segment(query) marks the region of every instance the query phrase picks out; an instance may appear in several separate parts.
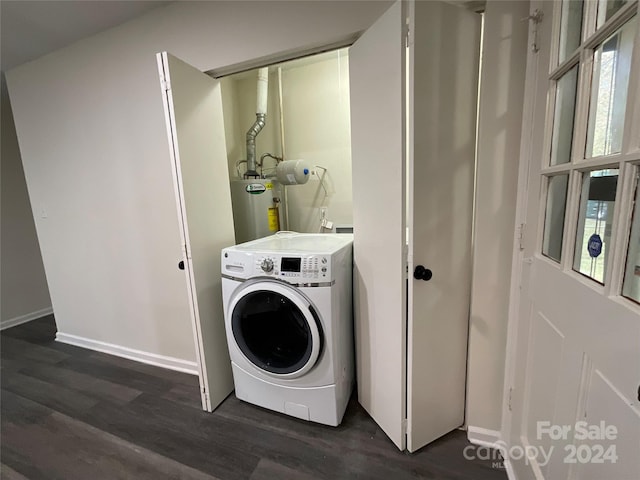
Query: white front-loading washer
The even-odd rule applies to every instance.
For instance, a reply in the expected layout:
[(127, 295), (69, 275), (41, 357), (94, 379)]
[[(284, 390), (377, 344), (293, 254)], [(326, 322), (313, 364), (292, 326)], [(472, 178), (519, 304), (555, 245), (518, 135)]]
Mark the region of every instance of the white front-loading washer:
[(314, 422), (337, 426), (342, 420), (354, 383), (352, 300), (352, 234), (309, 234), (282, 233), (227, 248), (222, 251), (222, 284), (225, 324), (236, 392), (239, 399), (276, 411)]

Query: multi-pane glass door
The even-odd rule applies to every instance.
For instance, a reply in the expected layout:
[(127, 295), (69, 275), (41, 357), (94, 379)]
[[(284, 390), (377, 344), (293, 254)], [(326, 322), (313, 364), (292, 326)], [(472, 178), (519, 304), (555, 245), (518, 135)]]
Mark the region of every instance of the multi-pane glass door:
[(555, 40), (551, 58), (547, 116), (548, 132), (542, 168), (543, 182), (542, 232), (540, 246), (542, 254), (570, 274), (610, 296), (621, 295), (640, 304), (640, 212), (636, 212), (640, 157), (638, 113), (640, 98), (640, 55), (637, 1), (606, 0), (588, 1), (565, 0), (555, 4)]

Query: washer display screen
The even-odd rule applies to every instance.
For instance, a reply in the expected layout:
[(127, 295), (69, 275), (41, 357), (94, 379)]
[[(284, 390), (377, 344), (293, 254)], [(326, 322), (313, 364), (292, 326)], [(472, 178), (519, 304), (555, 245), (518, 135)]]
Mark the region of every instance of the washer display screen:
[(281, 262), (281, 272), (300, 272), (301, 262), (301, 258), (282, 257)]

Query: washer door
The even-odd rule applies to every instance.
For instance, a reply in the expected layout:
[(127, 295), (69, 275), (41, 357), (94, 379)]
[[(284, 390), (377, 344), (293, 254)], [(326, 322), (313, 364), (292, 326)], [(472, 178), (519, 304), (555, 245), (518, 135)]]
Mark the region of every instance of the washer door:
[(308, 300), (293, 287), (272, 281), (260, 281), (242, 288), (230, 305), (232, 334), (237, 345), (249, 362), (267, 373), (280, 377), (293, 378), (299, 377), (313, 368), (319, 356), (322, 346), (322, 329), (317, 314)]

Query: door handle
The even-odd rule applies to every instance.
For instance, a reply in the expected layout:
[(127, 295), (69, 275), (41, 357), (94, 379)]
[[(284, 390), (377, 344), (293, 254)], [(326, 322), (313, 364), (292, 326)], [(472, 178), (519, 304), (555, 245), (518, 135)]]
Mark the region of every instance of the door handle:
[(422, 265), (417, 265), (415, 268), (413, 275), (415, 279), (420, 280), (428, 281), (432, 278), (433, 274), (431, 270), (427, 268), (426, 268)]
[(178, 266), (179, 270), (183, 270), (185, 269), (184, 262), (185, 261), (179, 261)]

